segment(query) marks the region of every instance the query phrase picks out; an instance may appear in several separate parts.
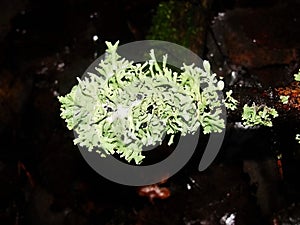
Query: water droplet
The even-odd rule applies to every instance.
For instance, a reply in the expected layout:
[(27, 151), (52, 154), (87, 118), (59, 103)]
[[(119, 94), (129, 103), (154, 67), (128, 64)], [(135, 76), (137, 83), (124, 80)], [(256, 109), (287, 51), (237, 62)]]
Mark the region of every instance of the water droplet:
[(61, 64), (60, 62), (57, 66), (57, 70), (59, 71), (63, 71), (65, 65), (63, 61)]
[(235, 223), (236, 214), (234, 213), (228, 214), (230, 213), (226, 213), (220, 220), (220, 224), (225, 225), (234, 225)]
[(93, 19), (98, 17), (98, 12), (94, 12), (90, 14), (90, 19)]
[(191, 177), (189, 177), (189, 180), (194, 184), (197, 182)]
[(96, 35), (94, 35), (92, 39), (93, 39), (94, 43), (95, 42), (100, 38)]
[(225, 85), (224, 86), (224, 81), (220, 80), (219, 80), (217, 84), (217, 85), (219, 89), (219, 90), (223, 90)]
[(53, 91), (53, 96), (59, 96), (59, 93), (57, 91)]
[(221, 20), (220, 21), (224, 19), (225, 15), (225, 13), (223, 12), (219, 12), (217, 18), (219, 19), (217, 20)]
[(39, 70), (36, 72), (36, 73), (40, 75), (44, 74), (48, 71), (48, 67), (45, 66), (43, 67)]
[(225, 15), (225, 13), (223, 12), (219, 12), (218, 15), (220, 17), (224, 17)]
[(191, 190), (191, 185), (189, 184), (187, 184), (187, 189), (190, 190)]

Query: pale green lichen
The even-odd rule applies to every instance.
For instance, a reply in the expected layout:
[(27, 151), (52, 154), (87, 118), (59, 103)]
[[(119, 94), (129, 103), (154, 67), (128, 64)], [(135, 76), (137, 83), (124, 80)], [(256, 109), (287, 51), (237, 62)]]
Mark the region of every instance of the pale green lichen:
[(295, 140), (298, 141), (299, 145), (300, 143), (300, 134), (296, 134)]
[(296, 75), (295, 73), (294, 76), (295, 81), (300, 81), (300, 68), (299, 71)]
[(242, 118), (244, 127), (245, 126), (257, 126), (261, 125), (271, 127), (273, 126), (272, 119), (278, 117), (278, 114), (276, 110), (265, 105), (261, 105), (257, 106), (254, 102), (251, 107), (246, 104), (244, 105), (243, 109)]
[[(74, 86), (69, 94), (58, 98), (61, 103), (61, 117), (66, 121), (68, 129), (75, 131), (74, 143), (91, 151), (96, 151), (103, 157), (117, 153), (128, 161), (134, 160), (138, 165), (144, 157), (142, 153), (142, 147), (162, 143), (165, 133), (170, 135), (169, 145), (173, 143), (174, 135), (178, 133), (185, 135), (189, 133), (194, 134), (201, 125), (204, 133), (220, 132), (225, 127), (225, 123), (221, 116), (221, 100), (219, 99), (216, 75), (211, 73), (209, 63), (204, 60), (202, 69), (193, 65), (183, 65), (179, 73), (167, 67), (167, 56), (163, 56), (163, 62), (158, 64), (153, 49), (150, 53), (151, 59), (142, 64), (135, 64), (121, 57), (116, 53), (118, 42), (114, 45), (107, 42), (106, 56), (95, 69), (82, 79), (78, 79), (78, 85)], [(205, 85), (200, 91), (200, 83)]]
[(236, 99), (232, 97), (232, 92), (233, 94), (232, 90), (230, 90), (226, 92), (226, 96), (224, 100), (225, 107), (233, 111), (234, 110), (238, 109), (237, 108), (238, 103), (239, 103), (237, 99), (236, 101)]
[(290, 96), (281, 95), (280, 98), (280, 99), (283, 105), (284, 104), (288, 104), (288, 101)]

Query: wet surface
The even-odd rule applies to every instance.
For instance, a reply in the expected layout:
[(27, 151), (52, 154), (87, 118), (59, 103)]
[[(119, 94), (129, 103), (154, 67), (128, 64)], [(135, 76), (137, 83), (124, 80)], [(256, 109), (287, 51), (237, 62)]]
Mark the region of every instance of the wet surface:
[[(220, 153), (208, 170), (200, 173), (196, 170), (208, 137), (201, 137), (197, 152), (189, 163), (180, 173), (150, 190), (128, 187), (109, 182), (94, 172), (86, 163), (72, 142), (73, 136), (59, 116), (59, 104), (56, 97), (69, 91), (91, 62), (103, 52), (106, 40), (124, 43), (144, 38), (151, 23), (151, 16), (159, 1), (90, 1), (46, 1), (42, 3), (31, 1), (7, 1), (6, 11), (1, 6), (0, 21), (0, 139), (1, 143), (0, 158), (0, 224), (28, 225), (104, 224), (110, 225), (127, 224), (147, 225), (168, 224), (202, 225), (215, 224), (299, 224), (300, 213), (299, 209), (300, 191), (299, 175), (300, 167), (300, 146), (295, 140), (295, 133), (300, 133), (299, 92), (299, 83), (291, 83), (294, 74), (299, 68), (300, 29), (299, 4), (295, 1), (231, 1), (225, 5), (215, 0), (212, 5), (212, 16), (205, 45), (207, 57), (213, 64), (213, 69), (228, 82), (226, 88), (234, 89), (234, 96), (241, 102), (241, 106), (235, 113), (229, 113), (226, 137)], [(241, 129), (238, 125), (242, 105), (254, 101), (276, 107), (281, 116), (275, 119), (273, 128)], [(278, 94), (296, 93), (286, 106), (280, 105)]]
[[(245, 71), (250, 74), (255, 74), (260, 80), (265, 87), (279, 85), (283, 85), (291, 81), (285, 76), (299, 67), (299, 44), (298, 39), (300, 35), (299, 27), (300, 19), (298, 14), (296, 13), (300, 6), (296, 2), (278, 4), (265, 8), (238, 8), (224, 12), (220, 12), (216, 15), (212, 25), (212, 29), (208, 38), (208, 46), (209, 50), (208, 55), (217, 65), (216, 72), (219, 66), (223, 70), (234, 66), (233, 70), (238, 72)], [(223, 64), (225, 59), (226, 65)]]

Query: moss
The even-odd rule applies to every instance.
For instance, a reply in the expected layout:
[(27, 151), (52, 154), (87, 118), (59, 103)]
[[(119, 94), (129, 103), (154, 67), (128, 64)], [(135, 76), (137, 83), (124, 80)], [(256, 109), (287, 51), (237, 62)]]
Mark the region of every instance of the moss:
[(208, 3), (205, 1), (194, 3), (190, 1), (175, 1), (171, 0), (169, 1), (160, 3), (152, 20), (152, 25), (150, 29), (148, 34), (147, 39), (160, 40), (169, 41), (186, 47), (199, 54), (203, 54), (203, 48), (206, 34), (207, 14)]

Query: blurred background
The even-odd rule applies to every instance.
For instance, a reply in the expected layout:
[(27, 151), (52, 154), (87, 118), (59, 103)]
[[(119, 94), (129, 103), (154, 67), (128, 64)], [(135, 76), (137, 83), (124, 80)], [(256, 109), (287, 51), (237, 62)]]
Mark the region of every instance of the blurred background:
[[(293, 74), (299, 70), (300, 30), (300, 0), (173, 0), (169, 1), (153, 0), (105, 0), (101, 1), (67, 0), (0, 0), (0, 221), (0, 225), (101, 225), (162, 225), (267, 224), (300, 224), (300, 186), (299, 182), (300, 156), (300, 146), (295, 140), (295, 134), (300, 132), (300, 83), (293, 81)], [(88, 166), (73, 143), (73, 133), (69, 131), (61, 118), (57, 96), (67, 94), (76, 81), (96, 58), (104, 53), (106, 41), (125, 43), (146, 39), (155, 39), (173, 42), (187, 47), (212, 64), (213, 71), (227, 83), (225, 89), (232, 89), (235, 97), (241, 102), (237, 112), (228, 112), (228, 121), (226, 135), (221, 151), (213, 164), (205, 172), (198, 172), (197, 167), (208, 137), (201, 136), (196, 153), (190, 161), (177, 175), (159, 184), (147, 187), (128, 187), (107, 181)], [(275, 107), (281, 115), (275, 120), (272, 128), (243, 129), (238, 126), (243, 105), (253, 101)], [(291, 95), (288, 104), (282, 105), (279, 100), (279, 94)], [(161, 148), (156, 155), (165, 154)]]

